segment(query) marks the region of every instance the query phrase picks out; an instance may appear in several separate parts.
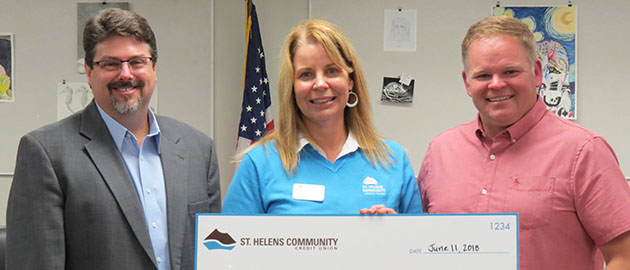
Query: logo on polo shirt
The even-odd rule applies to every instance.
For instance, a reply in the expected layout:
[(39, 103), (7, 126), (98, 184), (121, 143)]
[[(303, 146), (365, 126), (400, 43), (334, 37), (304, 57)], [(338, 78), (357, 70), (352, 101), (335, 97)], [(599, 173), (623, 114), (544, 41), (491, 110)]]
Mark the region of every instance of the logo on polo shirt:
[(235, 241), (229, 234), (220, 232), (215, 228), (203, 241), (204, 246), (209, 250), (217, 249), (232, 250), (236, 245)]
[(378, 181), (375, 179), (369, 176), (368, 176), (363, 180), (362, 189), (364, 195), (384, 195), (386, 194), (386, 190), (383, 185), (379, 185)]

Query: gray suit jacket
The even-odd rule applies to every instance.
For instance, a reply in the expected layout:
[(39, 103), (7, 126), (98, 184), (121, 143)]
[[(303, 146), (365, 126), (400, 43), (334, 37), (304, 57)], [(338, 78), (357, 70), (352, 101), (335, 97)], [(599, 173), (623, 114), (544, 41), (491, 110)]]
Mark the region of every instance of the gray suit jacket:
[[(157, 265), (140, 201), (122, 158), (112, 138), (93, 101), (85, 110), (58, 122), (45, 126), (22, 137), (19, 146), (14, 177), (9, 197), (7, 213), (7, 269), (33, 270), (52, 269), (156, 269)], [(169, 118), (157, 116), (157, 120), (161, 130), (161, 158), (163, 166), (167, 200), (168, 238), (172, 270), (193, 269), (194, 251), (195, 213), (220, 212), (219, 170), (213, 143), (208, 136), (182, 123)]]

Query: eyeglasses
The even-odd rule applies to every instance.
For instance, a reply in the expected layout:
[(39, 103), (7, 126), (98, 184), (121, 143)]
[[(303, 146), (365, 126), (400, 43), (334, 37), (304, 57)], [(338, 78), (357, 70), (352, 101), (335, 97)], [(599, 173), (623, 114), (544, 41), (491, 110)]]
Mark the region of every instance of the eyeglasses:
[(126, 60), (112, 59), (107, 59), (99, 61), (93, 63), (97, 65), (102, 69), (106, 71), (120, 71), (124, 62), (128, 63), (131, 69), (136, 70), (141, 70), (145, 68), (149, 65), (152, 60), (152, 57), (134, 57)]

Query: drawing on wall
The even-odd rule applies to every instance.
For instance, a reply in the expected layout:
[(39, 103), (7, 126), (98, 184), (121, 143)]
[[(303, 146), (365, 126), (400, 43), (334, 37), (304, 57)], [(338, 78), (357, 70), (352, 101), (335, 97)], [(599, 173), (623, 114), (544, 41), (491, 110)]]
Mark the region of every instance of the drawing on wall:
[(111, 3), (103, 1), (99, 3), (77, 3), (77, 61), (78, 69), (79, 73), (85, 73), (83, 66), (84, 61), (85, 53), (83, 49), (83, 31), (86, 23), (89, 18), (97, 14), (101, 10), (109, 8), (119, 8), (125, 10), (129, 10), (129, 2), (119, 2)]
[(59, 120), (64, 118), (72, 114), (81, 110), (90, 103), (93, 97), (92, 91), (87, 83), (57, 83), (57, 119)]
[[(57, 84), (57, 120), (60, 120), (81, 110), (91, 102), (93, 98), (93, 93), (88, 83), (78, 82), (61, 82)], [(151, 97), (150, 106), (153, 112), (157, 114), (158, 95), (157, 86), (156, 86)]]
[(576, 81), (577, 67), (576, 57), (577, 21), (577, 7), (559, 6), (557, 7), (493, 7), (494, 16), (508, 16), (516, 18), (526, 23), (534, 33), (537, 40), (537, 56), (541, 60), (543, 68), (543, 83), (537, 92), (545, 103), (548, 109), (564, 119), (576, 119), (577, 85)]
[(384, 51), (416, 51), (416, 30), (417, 20), (416, 16), (417, 14), (416, 10), (410, 10), (392, 9), (384, 11)]
[(0, 33), (0, 102), (14, 102), (14, 90), (15, 92), (14, 83), (14, 79), (13, 72), (14, 63), (13, 34), (7, 33)]
[(404, 79), (391, 77), (383, 77), (383, 86), (382, 90), (381, 101), (391, 102), (398, 103), (412, 103), (413, 99), (414, 86), (415, 80), (410, 79), (405, 83)]

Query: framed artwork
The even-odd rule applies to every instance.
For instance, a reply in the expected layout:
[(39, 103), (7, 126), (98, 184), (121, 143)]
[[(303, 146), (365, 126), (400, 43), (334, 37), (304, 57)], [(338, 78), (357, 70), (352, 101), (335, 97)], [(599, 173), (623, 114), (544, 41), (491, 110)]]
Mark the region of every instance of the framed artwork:
[(14, 102), (15, 98), (14, 75), (14, 53), (13, 34), (9, 33), (0, 33), (0, 102)]
[(514, 6), (493, 7), (493, 16), (508, 16), (516, 18), (527, 24), (534, 34), (537, 41), (537, 55), (542, 63), (543, 71), (543, 82), (538, 91), (539, 96), (543, 99), (548, 109), (564, 119), (576, 119), (577, 115), (577, 46), (577, 8), (573, 6), (535, 6), (530, 7)]

